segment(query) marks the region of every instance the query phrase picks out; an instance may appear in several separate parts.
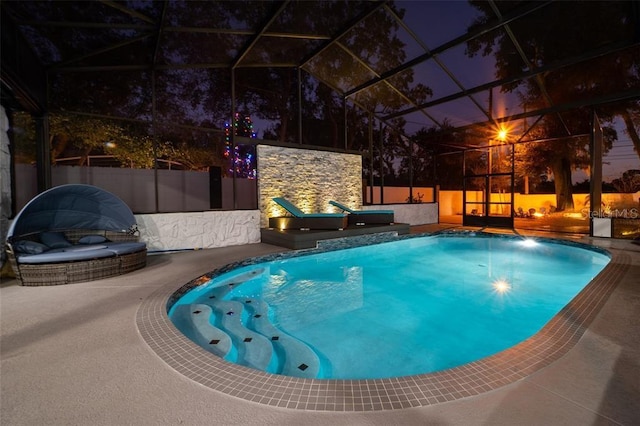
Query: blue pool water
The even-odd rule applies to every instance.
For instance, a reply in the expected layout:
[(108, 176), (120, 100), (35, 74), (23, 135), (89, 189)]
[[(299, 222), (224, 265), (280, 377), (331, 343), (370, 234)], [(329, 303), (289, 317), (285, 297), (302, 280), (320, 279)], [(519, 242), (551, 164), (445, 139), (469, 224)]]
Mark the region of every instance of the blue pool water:
[(170, 308), (169, 315), (178, 329), (205, 349), (232, 362), (273, 373), (302, 377), (342, 379), (365, 379), (395, 377), (432, 372), (457, 366), (492, 355), (519, 343), (536, 333), (594, 278), (611, 259), (605, 254), (579, 246), (501, 237), (448, 237), (423, 237), (309, 255), (246, 266), (216, 277), (181, 296)]

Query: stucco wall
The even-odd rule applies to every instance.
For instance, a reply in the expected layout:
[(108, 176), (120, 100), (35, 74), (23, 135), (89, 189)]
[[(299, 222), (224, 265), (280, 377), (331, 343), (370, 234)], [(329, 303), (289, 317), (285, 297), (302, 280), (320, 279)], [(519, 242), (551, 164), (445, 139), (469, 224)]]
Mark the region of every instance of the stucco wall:
[(338, 212), (335, 208), (329, 205), (329, 200), (335, 200), (355, 209), (362, 205), (362, 160), (360, 155), (302, 149), (288, 148), (259, 145), (257, 149), (258, 197), (258, 207), (262, 213), (261, 226), (268, 227), (268, 217), (284, 216), (286, 212), (273, 201), (272, 197), (285, 197), (306, 213), (321, 212)]
[(187, 213), (147, 214), (135, 215), (141, 240), (147, 243), (148, 251), (158, 251), (188, 249), (200, 249), (222, 247), (237, 245), (259, 243), (260, 239), (259, 210), (237, 210), (235, 211), (211, 211)]
[(418, 203), (414, 204), (395, 204), (380, 206), (363, 206), (363, 210), (394, 210), (394, 221), (398, 223), (407, 223), (412, 226), (419, 225), (438, 223), (439, 218), (438, 213), (438, 203)]

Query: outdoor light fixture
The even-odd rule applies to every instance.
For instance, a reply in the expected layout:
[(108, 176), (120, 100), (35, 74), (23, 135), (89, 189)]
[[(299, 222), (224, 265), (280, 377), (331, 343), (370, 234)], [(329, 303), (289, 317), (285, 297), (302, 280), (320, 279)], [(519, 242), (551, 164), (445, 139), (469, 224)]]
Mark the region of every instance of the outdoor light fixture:
[(510, 138), (512, 133), (516, 131), (516, 128), (513, 122), (506, 122), (497, 124), (496, 123), (494, 140), (504, 142), (508, 142)]
[(508, 137), (509, 131), (509, 129), (503, 125), (500, 125), (496, 131), (496, 139), (497, 139), (501, 141), (506, 141)]
[(534, 247), (538, 245), (538, 244), (535, 240), (526, 238), (528, 239), (526, 239), (522, 240), (520, 244), (525, 247)]

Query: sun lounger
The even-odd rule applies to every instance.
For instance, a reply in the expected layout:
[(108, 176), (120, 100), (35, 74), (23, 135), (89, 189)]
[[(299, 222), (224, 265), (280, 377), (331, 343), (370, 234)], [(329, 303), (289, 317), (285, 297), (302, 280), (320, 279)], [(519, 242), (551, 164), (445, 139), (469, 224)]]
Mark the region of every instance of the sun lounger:
[(281, 197), (277, 197), (272, 199), (292, 216), (274, 217), (269, 219), (269, 227), (283, 230), (290, 229), (309, 230), (322, 229), (343, 230), (347, 225), (347, 215), (343, 213), (305, 213), (292, 203), (286, 199)]
[(390, 224), (394, 223), (394, 210), (354, 210), (336, 201), (333, 200), (328, 203), (348, 213), (348, 224), (362, 226), (360, 225), (381, 224)]

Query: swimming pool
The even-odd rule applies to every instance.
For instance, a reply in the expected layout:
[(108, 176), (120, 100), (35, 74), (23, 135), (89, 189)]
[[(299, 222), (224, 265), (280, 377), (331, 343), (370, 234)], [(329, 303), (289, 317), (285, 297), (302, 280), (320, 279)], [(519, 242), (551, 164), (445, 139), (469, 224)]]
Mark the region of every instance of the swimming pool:
[(196, 279), (191, 288), (171, 297), (169, 315), (174, 323), (185, 335), (205, 349), (229, 361), (272, 373), (309, 378), (332, 379), (364, 379), (397, 377), (434, 372), (462, 365), (497, 353), (518, 344), (536, 333), (584, 288), (609, 262), (609, 256), (581, 245), (542, 241), (535, 243), (519, 238), (448, 236), (409, 238), (398, 241), (249, 264)]

